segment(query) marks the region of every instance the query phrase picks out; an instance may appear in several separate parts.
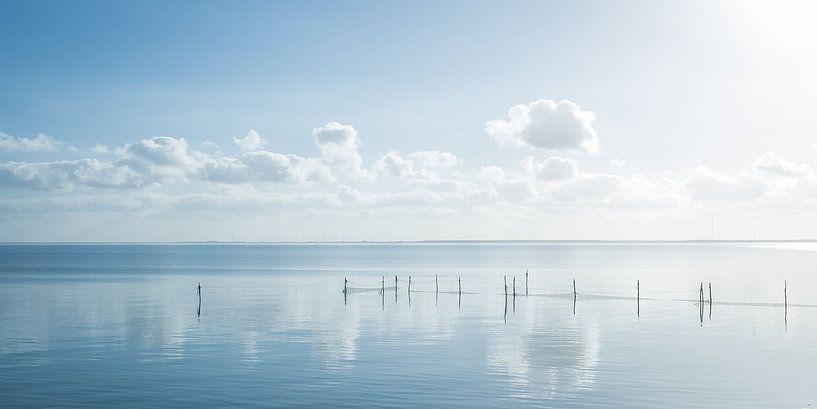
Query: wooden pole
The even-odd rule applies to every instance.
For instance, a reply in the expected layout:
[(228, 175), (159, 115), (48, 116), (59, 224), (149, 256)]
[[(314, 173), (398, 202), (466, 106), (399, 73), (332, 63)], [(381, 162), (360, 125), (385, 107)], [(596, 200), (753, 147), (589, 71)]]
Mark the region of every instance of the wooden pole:
[(508, 294), (507, 289), (507, 277), (505, 276), (503, 276), (504, 288), (504, 294), (506, 298)]
[(788, 281), (784, 280), (784, 307), (787, 308), (787, 282)]
[(700, 315), (700, 319), (701, 325), (703, 324), (704, 316), (704, 297), (703, 286), (703, 282), (701, 282), (700, 287)]
[(435, 294), (438, 293), (439, 289), (438, 282), (438, 275), (435, 275)]
[(381, 293), (384, 294), (385, 292), (385, 276), (382, 276), (381, 289)]
[(344, 278), (344, 287), (343, 292), (346, 293), (347, 291), (347, 282), (348, 282), (347, 278)]
[(525, 284), (526, 296), (528, 295), (528, 270), (526, 270), (525, 280)]
[(462, 293), (461, 286), (461, 277), (458, 277), (458, 287), (459, 295), (463, 294)]
[(709, 303), (710, 309), (711, 311), (712, 301), (712, 289), (711, 282), (708, 283), (709, 295)]
[(411, 276), (409, 276), (408, 279), (408, 292), (410, 295), (411, 287)]
[(637, 280), (637, 315), (640, 316), (640, 280)]
[(514, 299), (516, 297), (515, 282), (515, 275), (513, 278), (513, 295)]
[(576, 287), (576, 282), (574, 278), (573, 280), (573, 289), (574, 299), (575, 299), (577, 294)]

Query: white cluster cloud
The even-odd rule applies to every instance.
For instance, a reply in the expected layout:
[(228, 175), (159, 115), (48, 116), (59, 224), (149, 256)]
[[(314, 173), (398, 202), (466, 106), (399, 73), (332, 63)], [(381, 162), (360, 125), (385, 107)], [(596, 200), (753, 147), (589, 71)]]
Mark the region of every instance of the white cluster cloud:
[(615, 175), (599, 174), (585, 174), (567, 183), (562, 184), (553, 189), (550, 193), (556, 200), (564, 202), (587, 202), (602, 201), (608, 198), (617, 192), (624, 184), (624, 178)]
[(597, 152), (600, 148), (596, 130), (592, 126), (595, 116), (592, 112), (582, 110), (580, 106), (568, 100), (556, 101), (541, 99), (527, 104), (519, 104), (510, 108), (507, 120), (499, 119), (488, 122), (485, 127), (485, 131), (499, 143), (555, 150), (566, 150), (586, 152)]
[(745, 201), (755, 199), (766, 193), (768, 187), (763, 181), (747, 175), (735, 177), (719, 174), (703, 166), (694, 170), (692, 175), (683, 182), (692, 199), (700, 200)]
[(541, 162), (536, 162), (532, 156), (528, 156), (520, 162), (520, 166), (529, 173), (543, 180), (550, 181), (556, 181), (572, 179), (578, 175), (578, 164), (576, 160), (560, 157), (550, 157)]
[(37, 152), (44, 151), (54, 151), (60, 146), (60, 142), (46, 134), (40, 133), (35, 138), (16, 137), (0, 132), (0, 151), (14, 152), (19, 151)]
[(379, 158), (373, 165), (373, 169), (377, 175), (394, 177), (402, 179), (407, 179), (438, 180), (440, 175), (432, 169), (443, 169), (455, 167), (460, 163), (460, 159), (448, 152), (430, 151), (420, 151), (409, 154), (404, 157), (399, 153), (395, 151), (390, 151)]
[(233, 137), (233, 142), (243, 151), (255, 151), (259, 149), (268, 143), (268, 141), (260, 136), (260, 134), (256, 131), (251, 129), (246, 135), (242, 138)]
[(129, 167), (95, 159), (75, 160), (33, 163), (25, 162), (6, 162), (0, 166), (0, 187), (12, 187), (29, 188), (39, 190), (56, 190), (67, 191), (71, 190), (77, 185), (101, 188), (139, 188), (146, 184), (143, 176)]
[[(196, 148), (185, 139), (159, 135), (116, 147), (98, 144), (84, 151), (90, 158), (41, 162), (9, 161), (0, 164), (0, 191), (16, 192), (0, 195), (0, 208), (6, 212), (87, 211), (94, 208), (126, 212), (149, 208), (172, 209), (177, 212), (218, 212), (238, 209), (242, 214), (280, 212), (342, 217), (380, 213), (423, 212), (445, 218), (470, 212), (498, 217), (519, 218), (605, 209), (616, 213), (625, 209), (657, 209), (680, 212), (714, 208), (779, 206), (814, 202), (817, 197), (817, 174), (810, 165), (786, 160), (780, 155), (767, 151), (735, 173), (719, 173), (703, 166), (663, 175), (659, 180), (639, 174), (624, 175), (620, 168), (627, 162), (618, 158), (600, 158), (580, 167), (574, 153), (598, 151), (599, 141), (592, 126), (593, 114), (568, 101), (541, 100), (511, 108), (508, 119), (489, 122), (485, 129), (496, 141), (560, 152), (531, 151), (517, 163), (467, 164), (453, 152), (422, 150), (404, 154), (392, 149), (364, 163), (358, 131), (351, 125), (332, 121), (311, 130), (317, 152), (310, 156), (266, 150), (269, 142), (254, 130), (232, 140), (241, 152), (226, 155), (216, 143), (205, 141)], [(16, 138), (0, 133), (0, 149), (7, 151), (55, 150), (61, 143), (43, 135), (34, 139)], [(600, 173), (598, 165), (618, 168), (615, 172)], [(24, 189), (57, 193), (18, 193)]]
[(809, 165), (791, 162), (784, 159), (778, 154), (770, 152), (766, 152), (753, 162), (753, 169), (760, 174), (765, 174), (777, 176), (792, 177), (799, 177), (813, 174), (813, 170)]
[(323, 126), (312, 130), (312, 134), (319, 149), (324, 162), (333, 167), (344, 171), (354, 177), (366, 177), (365, 173), (362, 169), (362, 159), (358, 150), (359, 146), (358, 132), (353, 126), (343, 124), (336, 122), (329, 122)]
[[(232, 157), (209, 154), (192, 149), (185, 139), (162, 136), (145, 139), (116, 149), (117, 158), (113, 160), (88, 159), (46, 162), (10, 162), (0, 165), (0, 186), (46, 190), (70, 191), (79, 186), (106, 188), (139, 188), (167, 182), (182, 182), (197, 181), (234, 184), (255, 182), (294, 183), (330, 181), (334, 179), (329, 168), (319, 158), (306, 158), (291, 154), (283, 154), (261, 150), (246, 152), (237, 157)], [(110, 149), (94, 149), (100, 153), (111, 153)]]
[(415, 163), (422, 167), (431, 168), (448, 168), (456, 166), (461, 163), (461, 160), (455, 155), (449, 152), (431, 151), (417, 151), (406, 156)]
[(609, 163), (610, 165), (617, 168), (624, 166), (627, 163), (626, 160), (618, 158), (614, 158), (609, 161)]

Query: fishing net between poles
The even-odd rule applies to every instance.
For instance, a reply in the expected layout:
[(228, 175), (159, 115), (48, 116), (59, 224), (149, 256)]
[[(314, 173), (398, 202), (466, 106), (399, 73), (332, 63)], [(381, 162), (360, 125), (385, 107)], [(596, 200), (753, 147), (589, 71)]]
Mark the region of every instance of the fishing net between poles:
[(347, 294), (356, 293), (360, 293), (375, 292), (379, 293), (385, 290), (386, 292), (390, 291), (394, 291), (398, 288), (394, 286), (386, 287), (379, 286), (377, 287), (353, 287), (347, 286), (346, 291)]

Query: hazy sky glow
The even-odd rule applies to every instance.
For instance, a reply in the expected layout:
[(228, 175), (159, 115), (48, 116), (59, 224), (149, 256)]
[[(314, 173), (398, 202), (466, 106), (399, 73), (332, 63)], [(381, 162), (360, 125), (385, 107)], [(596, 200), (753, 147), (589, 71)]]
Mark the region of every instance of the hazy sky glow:
[(0, 6), (0, 214), (0, 241), (346, 240), (507, 239), (708, 239), (713, 216), (717, 239), (817, 238), (817, 24), (817, 3), (805, 1), (637, 2), (363, 2), (3, 2)]

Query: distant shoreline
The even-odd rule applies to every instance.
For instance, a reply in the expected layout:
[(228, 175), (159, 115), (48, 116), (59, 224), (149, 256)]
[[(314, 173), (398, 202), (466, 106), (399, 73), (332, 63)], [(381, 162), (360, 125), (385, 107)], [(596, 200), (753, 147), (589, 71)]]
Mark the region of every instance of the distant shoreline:
[(711, 240), (700, 239), (696, 240), (437, 240), (373, 241), (182, 241), (160, 242), (145, 241), (119, 242), (45, 241), (9, 242), (0, 242), (0, 245), (323, 245), (330, 244), (334, 245), (381, 244), (703, 244), (766, 243), (817, 243), (817, 239), (780, 239), (758, 240)]

